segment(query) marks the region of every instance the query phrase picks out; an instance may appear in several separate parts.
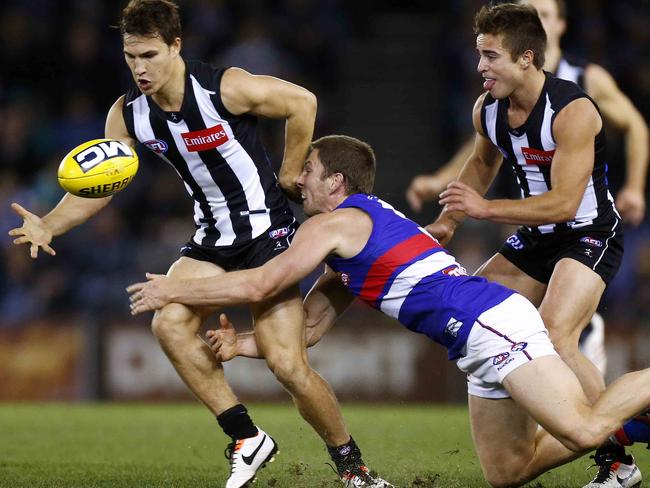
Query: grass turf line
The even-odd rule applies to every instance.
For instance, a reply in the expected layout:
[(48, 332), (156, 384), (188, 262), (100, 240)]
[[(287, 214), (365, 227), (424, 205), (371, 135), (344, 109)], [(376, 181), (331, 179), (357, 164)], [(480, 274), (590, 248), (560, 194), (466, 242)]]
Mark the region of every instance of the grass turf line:
[[(45, 404), (0, 404), (0, 487), (23, 488), (51, 487), (56, 488), (222, 487), (228, 474), (228, 464), (222, 453), (228, 441), (208, 412), (198, 404), (102, 404), (80, 405)], [(370, 467), (397, 486), (412, 488), (461, 488), (485, 486), (471, 440), (467, 411), (464, 406), (394, 405), (352, 405), (343, 405), (344, 416)], [(279, 442), (280, 453), (275, 462), (260, 472), (256, 486), (260, 488), (341, 487), (331, 469), (325, 464), (329, 459), (322, 443), (291, 404), (251, 404), (249, 410), (255, 422)], [(544, 475), (529, 486), (539, 488), (582, 487), (596, 471), (584, 472), (591, 462), (586, 457)], [(650, 468), (650, 452), (638, 446), (633, 451), (642, 470)]]

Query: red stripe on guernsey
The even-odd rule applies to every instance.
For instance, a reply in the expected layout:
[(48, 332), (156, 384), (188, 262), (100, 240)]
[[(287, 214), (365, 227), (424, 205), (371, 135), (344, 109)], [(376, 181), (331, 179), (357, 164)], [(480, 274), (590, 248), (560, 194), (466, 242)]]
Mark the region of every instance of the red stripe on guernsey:
[(397, 268), (407, 263), (427, 250), (442, 247), (433, 238), (422, 233), (419, 233), (406, 240), (401, 242), (389, 250), (377, 259), (370, 268), (359, 294), (359, 298), (373, 306), (382, 293), (386, 284)]
[(614, 435), (616, 440), (620, 445), (625, 446), (629, 446), (633, 444), (633, 443), (627, 436), (623, 428), (621, 428), (617, 431), (616, 431)]
[(646, 412), (640, 416), (634, 417), (634, 420), (636, 420), (646, 424), (650, 426), (650, 413), (648, 413)]

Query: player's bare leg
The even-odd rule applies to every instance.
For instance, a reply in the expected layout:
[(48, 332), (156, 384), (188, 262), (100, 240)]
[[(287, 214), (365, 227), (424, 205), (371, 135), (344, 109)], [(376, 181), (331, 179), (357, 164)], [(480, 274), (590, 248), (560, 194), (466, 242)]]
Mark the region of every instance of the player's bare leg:
[(549, 332), (551, 340), (561, 357), (577, 376), (589, 401), (594, 403), (606, 386), (603, 376), (596, 366), (587, 359), (578, 347), (580, 334), (596, 310), (605, 286), (600, 276), (589, 268), (576, 260), (566, 258), (559, 261), (556, 265), (544, 298), (539, 308), (539, 312)]
[(504, 257), (497, 253), (475, 273), (517, 291), (538, 307), (543, 320), (554, 346), (560, 355), (577, 375), (589, 399), (593, 402), (604, 388), (604, 379), (598, 370), (578, 349), (579, 335), (595, 311), (605, 286), (601, 278), (594, 272), (582, 264), (572, 259), (563, 259), (558, 262), (548, 286), (527, 275)]
[(492, 486), (516, 486), (533, 479), (548, 469), (561, 465), (581, 455), (568, 449), (543, 429), (539, 429), (537, 424), (530, 415), (510, 398), (496, 400), (479, 397), (469, 394), (469, 406), (474, 443), (486, 481)]
[[(532, 361), (516, 369), (505, 378), (504, 385), (512, 395), (512, 399), (494, 400), (470, 396), (470, 411), (474, 441), (486, 479), (493, 486), (519, 486), (551, 468), (565, 463), (598, 446), (627, 419), (644, 410), (650, 403), (650, 369), (625, 375), (609, 387), (592, 407), (581, 389), (579, 381), (564, 362), (556, 356), (546, 356)], [(537, 431), (537, 422), (546, 430)], [(552, 434), (557, 440), (550, 439), (547, 432)]]
[(304, 310), (298, 287), (293, 287), (268, 301), (254, 306), (255, 334), (258, 348), (265, 358), (270, 369), (291, 395), (301, 415), (314, 429), (324, 441), (342, 479), (349, 486), (388, 488), (393, 486), (380, 478), (371, 476), (362, 459), (361, 452), (349, 433), (343, 421), (338, 402), (328, 383), (309, 365), (306, 351)]
[[(275, 441), (263, 431), (253, 424), (244, 406), (240, 404), (226, 381), (221, 362), (217, 361), (209, 347), (198, 335), (202, 321), (215, 310), (210, 308), (194, 308), (172, 303), (156, 312), (152, 323), (152, 329), (167, 356), (180, 376), (190, 389), (210, 410), (216, 417), (223, 431), (233, 439), (226, 451), (231, 467), (230, 475), (226, 483), (226, 488), (241, 488), (254, 479), (258, 470), (268, 462), (273, 461), (277, 448)], [(211, 276), (225, 272), (221, 268), (211, 263), (196, 260), (182, 256), (169, 270), (168, 275), (179, 279)]]
[[(239, 403), (225, 379), (222, 364), (218, 362), (209, 347), (198, 335), (202, 322), (213, 310), (205, 309), (193, 309), (184, 305), (172, 303), (157, 311), (152, 322), (152, 329), (162, 348), (180, 376), (190, 389), (212, 412), (216, 416)], [(170, 268), (168, 276), (178, 279), (204, 277), (220, 274), (225, 271), (214, 264), (181, 256)]]
[(304, 326), (305, 320), (301, 296), (297, 287), (293, 287), (280, 295), (264, 303), (253, 305), (253, 311), (255, 326), (255, 335), (258, 347), (263, 354), (270, 369), (292, 397), (301, 415), (316, 431), (328, 446), (337, 446), (348, 442), (350, 435), (343, 421), (337, 399), (327, 382), (309, 365), (306, 350)]

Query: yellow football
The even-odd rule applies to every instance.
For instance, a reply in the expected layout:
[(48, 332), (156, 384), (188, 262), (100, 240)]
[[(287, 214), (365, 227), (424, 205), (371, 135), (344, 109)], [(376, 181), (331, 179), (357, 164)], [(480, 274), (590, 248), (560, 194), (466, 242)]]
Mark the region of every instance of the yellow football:
[(98, 198), (108, 196), (124, 189), (132, 180), (138, 170), (139, 160), (136, 151), (128, 145), (120, 141), (111, 139), (96, 139), (84, 143), (71, 150), (62, 160), (58, 169), (58, 180), (63, 189), (74, 195), (87, 198)]

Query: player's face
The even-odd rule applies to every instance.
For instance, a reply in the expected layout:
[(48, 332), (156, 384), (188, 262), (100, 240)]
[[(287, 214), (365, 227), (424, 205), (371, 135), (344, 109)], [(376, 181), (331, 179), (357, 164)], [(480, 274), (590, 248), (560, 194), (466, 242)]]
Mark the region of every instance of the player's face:
[(311, 216), (328, 211), (329, 198), (330, 192), (330, 177), (323, 178), (325, 170), (318, 156), (318, 150), (313, 150), (309, 155), (304, 165), (303, 170), (298, 179), (297, 184), (300, 190), (303, 203), (303, 208), (305, 215)]
[(523, 82), (523, 70), (518, 60), (513, 62), (510, 52), (503, 45), (501, 35), (479, 34), (476, 40), (476, 45), (480, 56), (477, 68), (478, 71), (484, 79), (483, 88), (489, 92), (495, 99), (503, 99), (508, 97)]
[(180, 39), (176, 39), (175, 43), (170, 46), (165, 43), (160, 36), (151, 37), (125, 34), (123, 38), (123, 49), (126, 62), (130, 69), (134, 80), (143, 94), (150, 95), (157, 93), (170, 80), (174, 67), (174, 61), (180, 52)]
[(549, 44), (559, 44), (561, 37), (564, 33), (566, 26), (565, 20), (559, 17), (558, 7), (555, 0), (527, 0), (523, 3), (530, 5), (536, 9), (546, 33)]

